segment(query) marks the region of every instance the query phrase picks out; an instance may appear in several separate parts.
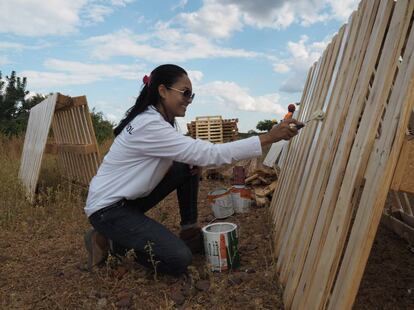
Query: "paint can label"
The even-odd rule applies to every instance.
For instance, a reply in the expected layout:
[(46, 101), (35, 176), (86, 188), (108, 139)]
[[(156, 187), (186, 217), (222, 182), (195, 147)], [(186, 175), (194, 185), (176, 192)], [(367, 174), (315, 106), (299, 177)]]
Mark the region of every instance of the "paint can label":
[(211, 270), (220, 272), (228, 270), (233, 270), (240, 267), (240, 258), (238, 250), (238, 239), (237, 226), (232, 223), (217, 223), (211, 224), (203, 228), (205, 251), (207, 263), (211, 266)]

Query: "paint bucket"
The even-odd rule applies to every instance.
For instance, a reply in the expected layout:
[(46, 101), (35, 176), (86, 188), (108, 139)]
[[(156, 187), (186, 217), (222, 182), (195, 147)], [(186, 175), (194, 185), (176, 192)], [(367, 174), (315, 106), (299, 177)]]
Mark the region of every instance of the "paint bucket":
[(234, 211), (237, 213), (245, 213), (249, 212), (251, 204), (251, 190), (245, 186), (243, 185), (233, 185), (230, 190), (231, 194)]
[(205, 253), (207, 262), (210, 266), (212, 271), (223, 271), (236, 269), (240, 267), (240, 258), (238, 250), (238, 238), (237, 225), (229, 222), (224, 222), (220, 223), (213, 223), (202, 228), (203, 233)]
[(228, 189), (220, 188), (222, 189), (217, 189), (208, 193), (207, 199), (215, 217), (219, 219), (227, 218), (228, 217), (235, 213), (234, 212), (231, 195), (230, 196), (230, 191)]

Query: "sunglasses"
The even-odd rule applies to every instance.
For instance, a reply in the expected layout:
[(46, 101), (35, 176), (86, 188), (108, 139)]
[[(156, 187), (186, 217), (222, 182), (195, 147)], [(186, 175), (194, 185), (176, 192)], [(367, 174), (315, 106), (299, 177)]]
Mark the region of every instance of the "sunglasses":
[(191, 100), (192, 102), (195, 96), (195, 93), (193, 93), (188, 89), (184, 90), (180, 90), (172, 87), (167, 87), (168, 89), (176, 91), (181, 93), (184, 98), (191, 102)]

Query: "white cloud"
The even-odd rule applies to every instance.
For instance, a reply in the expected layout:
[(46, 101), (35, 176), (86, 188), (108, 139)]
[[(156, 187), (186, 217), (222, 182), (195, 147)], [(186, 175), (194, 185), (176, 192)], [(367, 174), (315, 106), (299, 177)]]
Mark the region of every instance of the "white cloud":
[(279, 102), (280, 98), (280, 94), (274, 93), (255, 97), (249, 94), (248, 90), (241, 87), (234, 82), (224, 81), (216, 81), (200, 86), (198, 91), (204, 96), (211, 96), (220, 103), (221, 103), (230, 108), (243, 111), (251, 111), (270, 112), (279, 114), (283, 114), (285, 110)]
[(86, 19), (91, 24), (100, 23), (98, 22), (103, 22), (106, 16), (111, 14), (114, 10), (112, 8), (104, 5), (94, 4), (89, 6), (84, 14)]
[[(205, 32), (211, 30), (207, 27), (216, 25), (208, 19), (204, 20), (203, 13), (211, 13), (214, 17), (214, 10), (208, 8), (220, 7), (221, 12), (230, 10), (233, 12), (232, 21), (220, 20), (220, 14), (215, 14), (217, 17), (216, 21), (217, 25), (224, 24), (223, 34), (229, 34), (236, 30), (242, 29), (240, 23), (259, 28), (269, 28), (282, 29), (288, 27), (293, 23), (297, 23), (306, 26), (319, 22), (323, 22), (331, 19), (335, 19), (345, 21), (354, 8), (356, 9), (359, 0), (345, 0), (341, 1), (333, 0), (258, 0), (254, 1), (248, 0), (204, 0), (204, 5), (199, 11), (188, 14), (189, 18), (193, 16), (198, 18), (195, 29), (203, 29), (204, 25)], [(214, 36), (214, 27), (212, 33)]]
[(344, 21), (348, 19), (348, 18), (351, 14), (353, 10), (357, 9), (357, 6), (360, 1), (361, 0), (340, 0), (342, 1), (334, 0), (327, 0), (328, 4), (331, 6), (331, 10), (334, 15), (336, 19), (342, 20)]
[(51, 44), (50, 43), (46, 43), (27, 45), (23, 44), (14, 42), (13, 42), (4, 41), (0, 42), (0, 50), (2, 50), (11, 49), (15, 51), (30, 50), (37, 50), (46, 48), (51, 46)]
[(189, 77), (192, 82), (197, 82), (201, 81), (204, 75), (203, 72), (195, 70), (190, 70), (188, 71), (187, 72)]
[(107, 59), (114, 56), (128, 56), (143, 59), (153, 63), (166, 62), (177, 62), (195, 59), (235, 57), (256, 57), (256, 53), (247, 51), (242, 49), (236, 49), (226, 48), (218, 46), (203, 36), (191, 33), (183, 33), (179, 30), (170, 27), (169, 24), (161, 23), (157, 23), (155, 32), (144, 35), (138, 35), (127, 29), (124, 29), (113, 33), (89, 38), (83, 42), (92, 56), (101, 59)]
[(228, 38), (234, 31), (242, 29), (242, 24), (240, 20), (241, 15), (236, 5), (222, 5), (218, 3), (207, 1), (203, 7), (199, 10), (191, 13), (182, 13), (176, 18), (187, 27), (192, 32), (205, 35), (215, 38)]
[(106, 79), (120, 78), (130, 80), (139, 80), (143, 75), (145, 70), (141, 66), (135, 65), (107, 64), (87, 64), (79, 62), (58, 60), (59, 59), (50, 59), (45, 61), (44, 67), (52, 71), (25, 71), (18, 73), (22, 76), (27, 77), (31, 88), (42, 89), (51, 89), (55, 87), (59, 87), (73, 85), (79, 85), (86, 84)]
[(132, 2), (133, 0), (52, 0), (45, 1), (43, 0), (19, 0), (7, 1), (0, 1), (0, 33), (10, 33), (18, 35), (27, 36), (63, 35), (76, 32), (80, 26), (104, 21), (104, 17), (112, 13), (115, 7), (122, 7)]
[(47, 1), (39, 0), (16, 0), (12, 1), (0, 1), (0, 32), (10, 33), (27, 36), (36, 36), (60, 34), (67, 34), (75, 31), (80, 22), (79, 13), (82, 7), (86, 5), (87, 0), (73, 0), (69, 1), (63, 0), (51, 0)]
[(109, 3), (115, 6), (122, 7), (124, 7), (129, 4), (135, 2), (135, 0), (109, 0)]
[(88, 0), (88, 4), (82, 9), (81, 16), (83, 21), (83, 25), (92, 25), (98, 23), (100, 23), (104, 21), (106, 17), (113, 13), (117, 7), (124, 7), (129, 4), (136, 0)]
[(56, 87), (66, 86), (73, 85), (87, 84), (92, 82), (96, 80), (88, 76), (78, 76), (71, 74), (59, 72), (44, 72), (27, 70), (19, 73), (19, 75), (24, 76), (28, 78), (28, 87), (35, 89), (52, 89)]
[(188, 1), (189, 0), (180, 0), (177, 4), (172, 7), (172, 10), (175, 10), (179, 8), (182, 9), (187, 5)]
[[(114, 123), (118, 123), (121, 120), (125, 113), (127, 109), (128, 108), (123, 105), (126, 103), (120, 104), (122, 103), (103, 101), (105, 100), (96, 100), (90, 103), (90, 105), (94, 107), (97, 111), (101, 111), (103, 112), (106, 119)], [(132, 101), (131, 99), (130, 105), (133, 105)]]
[(287, 49), (289, 53), (288, 57), (282, 59), (278, 59), (276, 63), (273, 66), (274, 71), (279, 73), (290, 72), (290, 74), (281, 86), (280, 90), (289, 93), (302, 91), (307, 75), (308, 70), (311, 66), (321, 55), (331, 39), (331, 36), (326, 37), (325, 40), (316, 42), (308, 43), (309, 39), (307, 36), (303, 35), (298, 42), (289, 41), (287, 44)]
[(278, 64), (274, 64), (273, 67), (274, 71), (278, 73), (285, 73), (290, 71), (290, 67), (286, 64), (282, 63), (276, 63)]
[(22, 50), (26, 48), (26, 46), (22, 44), (13, 42), (9, 42), (3, 41), (4, 42), (0, 42), (0, 50), (10, 49), (17, 50)]
[(97, 78), (120, 77), (125, 79), (132, 80), (137, 79), (142, 76), (143, 69), (142, 66), (134, 65), (108, 64), (87, 64), (79, 62), (71, 61), (67, 61), (55, 59), (50, 59), (45, 61), (44, 65), (47, 68), (59, 71), (66, 71), (75, 74), (88, 76), (92, 76)]

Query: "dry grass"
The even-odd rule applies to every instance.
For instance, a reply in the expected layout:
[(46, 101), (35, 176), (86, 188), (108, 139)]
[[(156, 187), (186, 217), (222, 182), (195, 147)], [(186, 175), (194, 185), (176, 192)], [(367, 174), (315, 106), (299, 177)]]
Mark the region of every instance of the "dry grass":
[[(17, 177), (23, 141), (19, 139), (8, 140), (0, 136), (0, 250), (0, 309), (179, 309), (282, 309), (281, 289), (277, 283), (277, 276), (271, 248), (267, 209), (255, 208), (249, 213), (232, 217), (226, 220), (237, 224), (240, 229), (239, 247), (241, 259), (241, 270), (230, 273), (212, 273), (206, 268), (203, 256), (195, 256), (188, 275), (180, 278), (158, 275), (155, 281), (153, 272), (137, 265), (131, 256), (122, 261), (111, 258), (105, 266), (91, 273), (85, 270), (86, 255), (82, 238), (89, 225), (83, 210), (86, 194), (85, 190), (65, 182), (58, 173), (55, 158), (49, 155), (45, 157), (39, 181), (39, 192), (34, 204), (30, 204), (25, 200), (23, 191)], [(361, 285), (362, 294), (357, 298), (356, 309), (369, 309), (374, 304), (386, 305), (383, 309), (404, 309), (413, 304), (410, 288), (414, 288), (412, 256), (401, 241), (395, 241), (381, 229), (382, 233), (377, 239), (367, 273)], [(148, 214), (176, 233), (179, 228), (179, 218), (176, 196), (171, 194)], [(211, 212), (207, 207), (206, 194), (214, 188), (230, 185), (219, 181), (205, 180), (201, 183), (199, 198), (199, 221), (202, 226), (211, 221)], [(398, 270), (400, 274), (405, 272), (405, 276), (392, 277), (385, 269), (395, 269), (395, 266), (409, 266)], [(196, 289), (195, 284), (201, 280), (207, 281), (211, 286), (205, 291)], [(177, 305), (174, 297), (178, 292), (183, 296), (182, 305)], [(101, 147), (101, 154), (105, 153), (110, 147), (110, 141)], [(382, 265), (386, 259), (388, 265)]]
[[(45, 155), (38, 184), (39, 188), (34, 205), (27, 202), (21, 185), (17, 178), (23, 141), (19, 139), (8, 140), (0, 137), (0, 190), (2, 197), (0, 201), (0, 248), (4, 249), (0, 256), (1, 269), (0, 274), (0, 308), (15, 309), (105, 309), (122, 308), (123, 304), (132, 309), (177, 309), (173, 296), (178, 292), (185, 294), (184, 307), (195, 309), (215, 308), (220, 309), (236, 308), (267, 309), (281, 308), (280, 291), (273, 283), (271, 273), (267, 271), (269, 261), (264, 262), (263, 256), (270, 256), (269, 237), (260, 222), (264, 222), (266, 217), (265, 209), (259, 211), (252, 220), (247, 216), (229, 219), (243, 227), (243, 234), (250, 237), (240, 241), (243, 267), (256, 273), (239, 272), (230, 274), (214, 274), (207, 270), (202, 256), (195, 256), (189, 275), (177, 279), (168, 276), (158, 275), (155, 281), (153, 272), (137, 265), (130, 257), (122, 261), (111, 258), (105, 266), (90, 274), (85, 269), (86, 255), (83, 245), (82, 235), (89, 227), (83, 208), (86, 196), (85, 190), (64, 181), (60, 176), (56, 166), (56, 158), (51, 155)], [(176, 195), (170, 195), (160, 205), (149, 212), (151, 216), (164, 224), (176, 233), (180, 229)], [(206, 207), (207, 192), (223, 184), (213, 181), (208, 181), (202, 185), (200, 196), (200, 223), (205, 224), (211, 220), (210, 211)], [(206, 291), (198, 291), (194, 285), (200, 280), (210, 281), (210, 288)], [(101, 146), (101, 154), (105, 154), (110, 146), (110, 141)], [(260, 244), (254, 249), (245, 249), (249, 242)], [(262, 228), (260, 233), (255, 231), (255, 225)], [(264, 232), (268, 241), (262, 242)]]
[(47, 227), (53, 227), (57, 225), (54, 223), (56, 218), (63, 217), (69, 221), (73, 221), (79, 217), (79, 210), (82, 210), (85, 193), (84, 189), (77, 188), (66, 182), (60, 177), (56, 165), (56, 158), (46, 154), (43, 164), (43, 168), (39, 180), (39, 191), (33, 204), (31, 204), (26, 200), (24, 191), (18, 179), (18, 175), (22, 145), (21, 139), (13, 139), (9, 141), (2, 137), (0, 141), (2, 153), (0, 151), (0, 191), (2, 195), (0, 202), (1, 215), (0, 216), (0, 227), (9, 231), (13, 231), (18, 230), (25, 226), (29, 227), (36, 223), (41, 223)]

